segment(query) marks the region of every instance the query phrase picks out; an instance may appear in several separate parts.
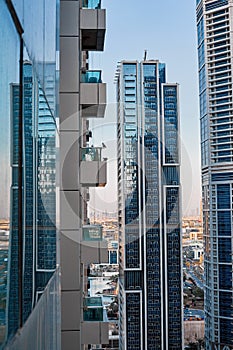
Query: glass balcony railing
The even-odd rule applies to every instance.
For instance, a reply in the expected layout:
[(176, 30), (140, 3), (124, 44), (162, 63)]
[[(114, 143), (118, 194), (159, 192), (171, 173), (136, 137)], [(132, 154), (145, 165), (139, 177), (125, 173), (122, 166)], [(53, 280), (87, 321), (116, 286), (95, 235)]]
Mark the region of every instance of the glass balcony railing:
[(60, 319), (61, 315), (60, 302), (60, 272), (58, 268), (51, 278), (39, 300), (32, 312), (23, 326), (16, 334), (14, 338), (10, 340), (4, 347), (5, 350), (13, 350), (28, 349), (39, 350), (44, 349), (57, 350), (61, 349), (60, 337), (61, 333), (61, 328)]
[(92, 9), (101, 9), (101, 0), (83, 0), (83, 8)]
[(83, 235), (83, 241), (102, 241), (102, 226), (100, 225), (86, 225), (82, 227)]
[(86, 297), (85, 299), (84, 297), (83, 314), (83, 320), (89, 322), (103, 322), (104, 318), (104, 314), (103, 310), (102, 299), (101, 297)]
[(81, 83), (102, 83), (101, 75), (101, 71), (96, 70), (94, 71), (89, 70), (91, 71), (86, 71), (86, 72), (81, 74)]
[(100, 147), (91, 147), (87, 148), (82, 148), (81, 151), (81, 161), (101, 161), (102, 159), (102, 148)]

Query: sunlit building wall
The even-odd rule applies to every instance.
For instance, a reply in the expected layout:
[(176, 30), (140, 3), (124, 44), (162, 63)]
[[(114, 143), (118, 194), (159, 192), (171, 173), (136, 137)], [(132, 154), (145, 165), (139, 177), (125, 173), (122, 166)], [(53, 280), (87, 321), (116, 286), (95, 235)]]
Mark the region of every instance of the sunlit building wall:
[(233, 349), (233, 303), (232, 292), (233, 216), (232, 210), (233, 178), (233, 135), (232, 122), (233, 106), (232, 102), (233, 92), (232, 88), (233, 30), (233, 0), (220, 0), (216, 1), (210, 0), (197, 0), (196, 4), (198, 43), (198, 58), (199, 80), (200, 109), (201, 143), (203, 221), (205, 276), (205, 327), (206, 349)]

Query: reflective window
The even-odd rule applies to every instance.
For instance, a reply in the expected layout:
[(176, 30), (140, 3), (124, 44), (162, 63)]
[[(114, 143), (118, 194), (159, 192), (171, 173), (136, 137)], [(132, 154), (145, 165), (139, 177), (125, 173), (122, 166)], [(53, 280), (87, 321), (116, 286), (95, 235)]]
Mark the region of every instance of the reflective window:
[(198, 35), (198, 46), (204, 39), (204, 19), (202, 18), (199, 22), (197, 27)]
[[(56, 267), (56, 180), (55, 175), (56, 153), (56, 83), (57, 77), (55, 61), (56, 55), (56, 0), (45, 2), (31, 1), (12, 1), (24, 31), (23, 38), (25, 46), (21, 48), (23, 55), (22, 67), (19, 67), (20, 57), (20, 38), (16, 30), (8, 9), (3, 1), (0, 2), (0, 18), (2, 19), (0, 29), (0, 77), (1, 99), (0, 103), (1, 123), (0, 135), (2, 148), (0, 154), (1, 167), (0, 186), (1, 193), (0, 226), (1, 234), (8, 235), (9, 239), (9, 257), (4, 257), (5, 262), (9, 261), (7, 281), (8, 285), (8, 295), (4, 297), (3, 291), (6, 295), (6, 286), (1, 289), (0, 297), (1, 305), (5, 305), (0, 314), (0, 324), (5, 325), (5, 307), (7, 311), (8, 325), (8, 338), (15, 334), (19, 326), (19, 310), (21, 304), (23, 322), (26, 321), (43, 292)], [(22, 275), (19, 270), (19, 234), (22, 229)], [(19, 292), (19, 276), (22, 276), (22, 301)], [(18, 214), (19, 208), (22, 214), (22, 221)], [(22, 126), (22, 132), (20, 132), (20, 121)], [(21, 80), (18, 78), (21, 71)], [(22, 187), (19, 185), (22, 178)], [(5, 297), (3, 304), (1, 298)], [(19, 166), (22, 159), (22, 167)], [(6, 275), (3, 282), (6, 283)]]
[(225, 184), (223, 185), (217, 185), (217, 205), (218, 209), (229, 209), (231, 208), (230, 191), (230, 186), (229, 184)]
[[(0, 135), (1, 142), (0, 163), (1, 164), (0, 171), (0, 230), (2, 239), (6, 239), (5, 249), (0, 250), (0, 260), (5, 268), (0, 270), (0, 302), (1, 306), (0, 321), (3, 328), (3, 336), (0, 341), (3, 341), (6, 328), (6, 310), (7, 288), (6, 281), (9, 276), (6, 272), (8, 267), (7, 264), (9, 260), (8, 251), (9, 234), (10, 236), (9, 249), (16, 252), (14, 263), (14, 269), (16, 273), (16, 278), (11, 286), (12, 297), (15, 303), (15, 307), (11, 309), (8, 318), (10, 318), (10, 331), (15, 330), (18, 325), (18, 280), (17, 271), (18, 273), (17, 236), (10, 235), (10, 231), (16, 233), (18, 230), (17, 221), (10, 221), (11, 213), (14, 210), (16, 218), (18, 214), (18, 195), (17, 191), (18, 175), (17, 162), (18, 164), (19, 122), (19, 70), (20, 46), (19, 37), (7, 8), (5, 1), (0, 1), (0, 16), (1, 20), (0, 31), (0, 48), (1, 52), (0, 59), (0, 88), (1, 92), (0, 97), (0, 118), (1, 122)], [(12, 125), (14, 118), (16, 125), (14, 131)], [(14, 115), (13, 109), (18, 110)], [(16, 96), (13, 91), (17, 91)]]
[(221, 236), (231, 236), (231, 212), (229, 211), (219, 211), (218, 214), (218, 235)]

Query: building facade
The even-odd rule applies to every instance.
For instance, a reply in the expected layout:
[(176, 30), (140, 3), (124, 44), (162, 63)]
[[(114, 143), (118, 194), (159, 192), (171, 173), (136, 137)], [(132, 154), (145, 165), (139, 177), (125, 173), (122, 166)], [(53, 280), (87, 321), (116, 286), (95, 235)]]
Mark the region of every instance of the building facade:
[[(106, 103), (106, 84), (102, 83), (101, 70), (90, 70), (88, 61), (89, 51), (103, 51), (106, 25), (106, 12), (101, 7), (101, 0), (42, 1), (32, 0), (1, 0), (0, 5), (1, 29), (0, 47), (2, 54), (0, 59), (1, 91), (0, 109), (1, 127), (0, 220), (9, 227), (10, 237), (9, 244), (7, 314), (5, 321), (7, 327), (4, 348), (9, 349), (59, 350), (88, 349), (94, 344), (108, 343), (108, 327), (107, 316), (100, 297), (92, 298), (88, 296), (88, 272), (90, 263), (108, 262), (107, 243), (103, 242), (102, 227), (98, 225), (90, 225), (88, 214), (89, 187), (102, 187), (106, 185), (107, 160), (102, 157), (102, 147), (94, 147), (91, 142), (92, 131), (89, 126), (89, 118), (104, 118)], [(58, 138), (60, 142), (60, 169), (58, 165)]]
[[(33, 349), (37, 349), (42, 346), (37, 337), (33, 336), (40, 329), (42, 336), (47, 338), (48, 348), (59, 349), (59, 281), (57, 267), (56, 187), (56, 147), (57, 129), (56, 125), (57, 111), (56, 89), (57, 77), (56, 61), (57, 39), (57, 4), (56, 0), (47, 3), (34, 1), (22, 0), (18, 1), (0, 1), (1, 31), (0, 47), (2, 54), (0, 59), (1, 89), (0, 107), (1, 131), (1, 165), (0, 182), (1, 200), (0, 219), (8, 224), (9, 230), (9, 244), (7, 281), (6, 316), (5, 321), (1, 323), (1, 338), (5, 348), (27, 348), (26, 344)], [(27, 322), (27, 342), (21, 342), (21, 347), (13, 344), (17, 330), (23, 328)], [(41, 318), (42, 305), (46, 310)], [(50, 307), (46, 308), (44, 303), (50, 302)], [(33, 314), (33, 321), (29, 322)], [(3, 336), (3, 325), (5, 328)]]
[(60, 140), (60, 206), (61, 272), (61, 345), (64, 350), (90, 349), (97, 344), (108, 344), (108, 325), (106, 311), (103, 307), (101, 297), (89, 297), (88, 290), (90, 283), (88, 276), (90, 263), (108, 263), (108, 257), (107, 242), (103, 242), (102, 225), (90, 225), (88, 214), (89, 187), (102, 187), (106, 185), (106, 174), (107, 162), (102, 157), (102, 148), (92, 144), (92, 131), (90, 127), (89, 118), (104, 118), (106, 106), (106, 84), (102, 82), (101, 70), (91, 69), (90, 51), (104, 51), (106, 24), (106, 10), (102, 9), (100, 0), (91, 0), (69, 1), (60, 1)]
[(120, 311), (120, 349), (135, 350), (148, 349), (182, 349), (182, 303), (181, 268), (180, 183), (179, 127), (179, 96), (177, 84), (170, 84), (166, 82), (165, 65), (156, 60), (139, 62), (122, 61), (118, 67), (117, 76), (118, 124), (118, 159), (119, 223), (119, 253), (120, 275), (119, 301)]
[[(56, 199), (56, 127), (55, 120), (51, 113), (42, 89), (39, 85), (35, 86), (35, 82), (33, 76), (32, 63), (25, 61), (23, 65), (23, 108), (24, 112), (23, 127), (23, 142), (25, 146), (23, 156), (23, 174), (22, 178), (23, 184), (22, 208), (23, 212), (23, 264), (24, 268), (23, 289), (23, 323), (28, 318), (53, 273), (56, 269)], [(19, 144), (17, 135), (19, 118), (19, 84), (12, 84), (11, 88), (12, 104), (11, 126), (12, 174), (10, 223), (12, 223), (10, 233), (9, 277), (8, 314), (8, 335), (16, 333), (18, 327), (19, 300), (18, 275), (18, 225), (18, 194), (19, 190), (17, 181)], [(35, 92), (38, 102), (39, 114), (33, 115), (33, 101)]]
[(232, 204), (233, 176), (233, 160), (232, 115), (233, 111), (232, 98), (233, 94), (232, 85), (233, 39), (233, 2), (229, 0), (214, 1), (210, 0), (197, 1), (198, 62), (199, 66), (200, 120), (201, 130), (201, 146), (202, 180), (204, 243), (205, 275), (205, 327), (206, 349), (233, 349), (233, 339), (232, 335), (233, 329), (232, 268), (233, 225)]

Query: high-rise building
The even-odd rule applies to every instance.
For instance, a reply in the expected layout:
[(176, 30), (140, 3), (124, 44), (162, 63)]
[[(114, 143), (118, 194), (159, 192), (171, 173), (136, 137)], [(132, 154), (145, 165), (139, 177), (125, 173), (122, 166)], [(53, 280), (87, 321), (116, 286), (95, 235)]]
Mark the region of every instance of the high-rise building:
[[(92, 144), (92, 132), (89, 119), (94, 118), (104, 118), (106, 106), (106, 84), (102, 82), (101, 71), (92, 68), (94, 54), (89, 51), (104, 51), (106, 24), (106, 10), (101, 8), (101, 0), (65, 1), (60, 2), (60, 106), (60, 202), (61, 256), (61, 338), (62, 350), (91, 349), (93, 345), (108, 344), (108, 326), (106, 310), (104, 309), (101, 297), (90, 297), (88, 293), (90, 286), (88, 279), (89, 267), (91, 263), (108, 263), (107, 243), (103, 241), (102, 225), (90, 225), (87, 208), (89, 197), (89, 187), (102, 187), (106, 185), (106, 176), (107, 162), (102, 156), (102, 148)], [(90, 54), (93, 59), (89, 60)]]
[[(9, 222), (9, 246), (7, 284), (6, 313), (6, 323), (7, 327), (4, 348), (30, 349), (49, 348), (59, 350), (60, 337), (59, 280), (59, 271), (57, 267), (57, 239), (56, 212), (57, 208), (56, 197), (56, 172), (57, 152), (56, 147), (57, 131), (56, 122), (57, 114), (56, 85), (57, 81), (56, 60), (57, 29), (56, 24), (57, 0), (46, 3), (25, 0), (17, 1), (0, 1), (0, 15), (1, 19), (0, 38), (0, 46), (2, 54), (0, 60), (1, 83), (0, 114), (1, 125), (0, 180), (1, 201), (0, 206), (0, 218)], [(41, 345), (39, 333), (42, 339), (46, 339), (46, 346)], [(20, 338), (16, 332), (20, 328)]]
[(118, 157), (119, 245), (120, 283), (119, 294), (120, 324), (120, 350), (160, 349), (169, 350), (182, 349), (182, 299), (180, 199), (180, 157), (179, 134), (179, 98), (178, 85), (166, 83), (165, 66), (157, 60), (141, 61), (123, 61), (119, 64), (117, 72), (118, 128)]
[[(56, 169), (56, 126), (42, 89), (38, 84), (35, 88), (35, 82), (33, 78), (32, 65), (29, 61), (23, 64), (23, 107), (24, 111), (23, 126), (23, 141), (24, 145), (23, 160), (23, 196), (22, 200), (23, 216), (23, 269), (24, 273), (23, 282), (23, 322), (27, 319), (56, 268), (56, 179), (55, 175)], [(17, 179), (18, 171), (18, 158), (19, 146), (17, 138), (19, 117), (19, 84), (11, 84), (12, 107), (11, 120), (11, 159), (12, 175), (10, 220), (11, 224), (10, 235), (9, 270), (9, 282), (7, 307), (8, 331), (8, 337), (18, 330), (19, 320), (18, 255), (18, 229), (19, 225), (18, 218), (18, 183)], [(38, 113), (33, 112), (33, 96), (37, 91)]]
[(233, 52), (233, 0), (227, 0), (197, 0), (196, 4), (198, 43), (198, 58), (199, 80), (201, 139), (202, 186), (203, 206), (204, 248), (205, 270), (205, 327), (206, 349), (223, 349), (233, 348), (233, 306), (232, 283), (233, 225), (232, 205), (233, 201), (232, 193), (233, 189), (233, 133), (232, 122), (233, 106), (232, 101), (233, 93), (232, 86)]
[[(89, 187), (103, 187), (106, 183), (107, 160), (102, 157), (102, 148), (93, 146), (91, 142), (92, 132), (88, 118), (101, 118), (105, 116), (106, 102), (106, 84), (102, 83), (101, 70), (90, 70), (89, 51), (103, 51), (106, 26), (106, 12), (101, 7), (101, 0), (52, 0), (48, 1), (28, 0), (1, 0), (0, 5), (0, 46), (1, 50), (0, 63), (0, 118), (1, 124), (0, 133), (1, 141), (0, 164), (0, 220), (9, 224), (10, 235), (7, 310), (7, 338), (4, 345), (4, 349), (45, 350), (71, 350), (84, 349), (108, 343), (108, 329), (107, 314), (100, 297), (89, 297), (88, 291), (89, 285), (88, 277), (89, 265), (95, 263), (108, 262), (107, 243), (103, 241), (102, 225), (90, 225), (87, 207), (89, 196)], [(58, 147), (60, 147), (60, 172), (57, 163)], [(59, 136), (57, 123), (59, 118)], [(1, 340), (3, 336), (1, 327)]]

